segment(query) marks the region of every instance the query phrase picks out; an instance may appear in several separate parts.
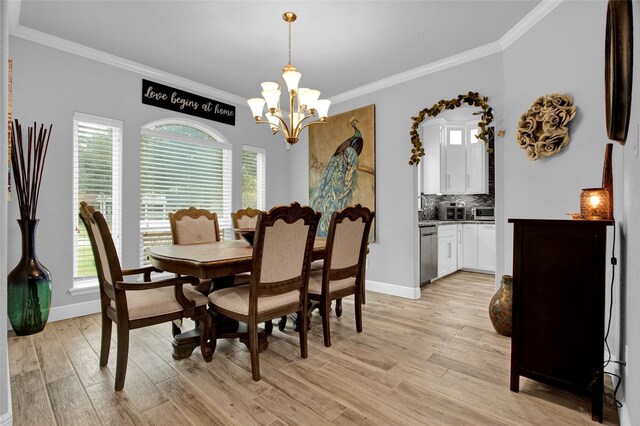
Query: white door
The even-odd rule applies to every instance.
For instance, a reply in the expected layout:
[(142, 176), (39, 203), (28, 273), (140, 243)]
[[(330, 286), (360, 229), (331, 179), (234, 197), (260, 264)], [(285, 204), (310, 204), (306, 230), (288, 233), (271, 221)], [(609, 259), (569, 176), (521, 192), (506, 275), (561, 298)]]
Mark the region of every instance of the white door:
[(438, 276), (441, 277), (452, 273), (457, 270), (457, 225), (438, 226)]

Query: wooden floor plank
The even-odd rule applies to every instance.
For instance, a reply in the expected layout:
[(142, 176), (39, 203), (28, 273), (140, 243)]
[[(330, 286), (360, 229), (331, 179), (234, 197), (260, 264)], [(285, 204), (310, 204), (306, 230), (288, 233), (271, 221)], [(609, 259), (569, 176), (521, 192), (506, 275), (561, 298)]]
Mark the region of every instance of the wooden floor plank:
[(48, 397), (47, 391), (44, 383), (41, 371), (39, 369), (25, 372), (11, 376), (12, 402), (12, 409), (13, 421), (15, 425), (56, 425), (55, 420)]
[[(188, 359), (176, 361), (172, 356), (172, 336), (169, 322), (132, 331), (125, 391), (113, 392), (117, 343), (114, 332), (108, 368), (98, 367), (101, 333), (101, 315), (96, 314), (48, 324), (44, 331), (32, 336), (18, 337), (8, 334), (14, 425), (94, 423), (109, 424), (192, 425), (283, 425), (290, 424), (381, 425), (428, 425), (473, 424), (518, 425), (533, 424), (591, 425), (590, 399), (522, 377), (518, 394), (509, 390), (511, 340), (494, 332), (486, 309), (495, 290), (495, 278), (490, 275), (459, 272), (422, 287), (419, 301), (367, 292), (367, 303), (363, 307), (363, 333), (356, 333), (353, 296), (345, 298), (343, 316), (330, 315), (332, 347), (324, 347), (321, 317), (314, 311), (308, 338), (309, 358), (300, 358), (298, 335), (290, 322), (283, 333), (276, 328), (269, 338), (269, 350), (260, 354), (261, 381), (252, 381), (248, 348), (236, 339), (219, 340), (212, 362), (205, 362), (198, 348)], [(619, 425), (618, 413), (613, 406), (604, 407), (604, 425)], [(193, 328), (193, 322), (185, 319), (183, 329)], [(605, 380), (610, 392), (612, 381)]]

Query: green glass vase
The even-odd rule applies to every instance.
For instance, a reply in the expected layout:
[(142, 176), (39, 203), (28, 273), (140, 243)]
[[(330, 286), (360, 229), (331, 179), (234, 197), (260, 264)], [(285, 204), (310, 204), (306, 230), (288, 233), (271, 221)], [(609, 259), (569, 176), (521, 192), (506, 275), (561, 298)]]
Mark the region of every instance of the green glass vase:
[(17, 336), (34, 334), (43, 330), (48, 320), (51, 298), (51, 274), (39, 261), (35, 253), (35, 231), (39, 220), (18, 220), (22, 236), (22, 256), (19, 263), (8, 275), (7, 282), (8, 305), (7, 307), (10, 323)]

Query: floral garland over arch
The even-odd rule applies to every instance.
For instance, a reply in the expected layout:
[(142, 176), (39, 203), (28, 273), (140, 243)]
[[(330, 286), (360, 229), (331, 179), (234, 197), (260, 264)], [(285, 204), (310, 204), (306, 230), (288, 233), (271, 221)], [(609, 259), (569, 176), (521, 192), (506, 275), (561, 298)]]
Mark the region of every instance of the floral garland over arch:
[(576, 116), (576, 108), (573, 104), (573, 100), (571, 96), (554, 93), (537, 98), (527, 112), (522, 115), (517, 128), (516, 139), (521, 148), (525, 149), (527, 158), (531, 160), (537, 160), (543, 157), (549, 157), (559, 152), (570, 140), (568, 124)]
[[(484, 96), (480, 96), (477, 92), (469, 92), (465, 94), (458, 95), (458, 97), (450, 100), (440, 100), (430, 108), (426, 108), (419, 112), (418, 116), (412, 117), (413, 123), (410, 134), (413, 147), (411, 151), (411, 157), (409, 161), (409, 165), (418, 165), (425, 154), (419, 134), (418, 129), (419, 125), (428, 117), (435, 117), (440, 114), (443, 110), (452, 110), (459, 107), (464, 103), (473, 106), (480, 107), (481, 111), (474, 113), (474, 115), (481, 115), (482, 117), (478, 125), (480, 132), (476, 137), (481, 140), (488, 146), (489, 141), (488, 138), (489, 132), (487, 127), (493, 120), (493, 112), (488, 103), (488, 97)], [(492, 152), (491, 147), (487, 151)]]

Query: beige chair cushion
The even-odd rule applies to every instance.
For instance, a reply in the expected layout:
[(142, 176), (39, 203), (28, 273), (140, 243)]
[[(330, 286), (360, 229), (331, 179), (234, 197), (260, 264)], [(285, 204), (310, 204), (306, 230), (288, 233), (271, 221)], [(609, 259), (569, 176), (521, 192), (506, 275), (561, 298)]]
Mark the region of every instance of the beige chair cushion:
[(336, 225), (332, 254), (331, 265), (331, 269), (343, 269), (358, 264), (361, 245), (365, 224), (361, 217), (353, 222), (348, 218)]
[[(178, 312), (184, 310), (175, 298), (173, 286), (168, 286), (155, 289), (126, 291), (127, 302), (129, 313), (129, 319), (133, 320)], [(187, 298), (196, 302), (196, 306), (206, 305), (207, 301), (206, 297), (191, 287), (183, 286), (184, 293)], [(115, 309), (115, 302), (111, 300), (111, 306)]]
[(302, 272), (305, 250), (309, 226), (304, 224), (304, 220), (300, 219), (292, 224), (287, 224), (284, 220), (280, 219), (275, 222), (272, 226), (266, 227), (265, 232), (261, 269), (261, 282), (269, 283), (287, 280), (300, 276)]
[[(310, 274), (309, 281), (308, 293), (320, 295), (322, 290), (322, 270), (318, 270), (314, 271), (312, 270)], [(355, 288), (355, 277), (350, 277), (342, 280), (330, 281), (329, 286), (330, 292), (334, 291), (341, 290), (348, 288)]]
[(187, 244), (208, 243), (218, 241), (215, 228), (215, 221), (211, 220), (205, 216), (200, 216), (194, 219), (185, 215), (181, 220), (175, 222), (175, 239), (174, 244)]
[[(245, 315), (249, 315), (249, 298), (250, 284), (241, 286), (223, 289), (211, 293), (208, 297), (209, 301), (214, 305), (223, 309), (240, 314)], [(299, 291), (295, 290), (281, 295), (260, 297), (258, 299), (258, 313), (261, 313), (277, 309), (283, 306), (294, 304), (300, 300)]]

